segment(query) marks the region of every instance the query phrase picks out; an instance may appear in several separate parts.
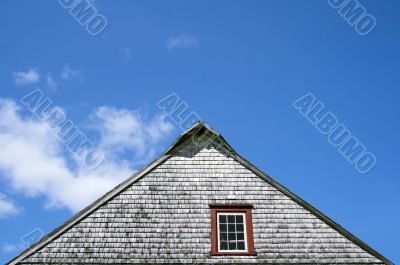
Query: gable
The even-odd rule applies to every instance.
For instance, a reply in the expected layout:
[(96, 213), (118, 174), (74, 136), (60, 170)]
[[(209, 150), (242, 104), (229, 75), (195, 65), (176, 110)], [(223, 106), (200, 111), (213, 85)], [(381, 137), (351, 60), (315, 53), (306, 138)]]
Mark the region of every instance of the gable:
[[(256, 169), (234, 153), (222, 138), (202, 138), (197, 143), (187, 136), (177, 141), (176, 148), (168, 150), (169, 155), (159, 160), (157, 164), (131, 183), (111, 196), (75, 223), (22, 259), (18, 264), (47, 263), (61, 264), (70, 263), (95, 263), (99, 264), (136, 263), (217, 263), (226, 262), (235, 263), (314, 264), (318, 263), (335, 264), (384, 264), (384, 262), (373, 255), (365, 247), (355, 243), (353, 239), (332, 227), (327, 220), (322, 220), (317, 212), (313, 212), (280, 186), (259, 174)], [(244, 203), (253, 205), (254, 240), (257, 256), (223, 256), (215, 257), (210, 255), (210, 211), (209, 204)], [(213, 140), (204, 144), (199, 144), (209, 139)]]

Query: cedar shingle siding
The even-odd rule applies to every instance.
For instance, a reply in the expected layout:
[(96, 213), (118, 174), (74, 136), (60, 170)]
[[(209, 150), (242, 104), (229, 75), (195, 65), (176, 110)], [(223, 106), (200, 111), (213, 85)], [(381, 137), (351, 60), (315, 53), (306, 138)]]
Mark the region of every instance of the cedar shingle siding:
[[(227, 145), (216, 149), (215, 142), (201, 148), (184, 135), (154, 168), (110, 197), (94, 209), (84, 210), (80, 219), (59, 235), (48, 242), (44, 241), (33, 247), (31, 253), (22, 254), (22, 260), (15, 259), (12, 264), (32, 264), (36, 263), (69, 264), (164, 263), (259, 263), (282, 264), (389, 264), (391, 263), (366, 246), (362, 248), (357, 244), (340, 233), (307, 209), (266, 181), (252, 170), (241, 163), (233, 156), (221, 151), (226, 149), (231, 155), (234, 151)], [(254, 241), (257, 256), (210, 256), (210, 203), (244, 203), (253, 205)], [(206, 126), (199, 122), (196, 127), (205, 127), (205, 132), (213, 134)], [(225, 143), (219, 134), (217, 140)]]

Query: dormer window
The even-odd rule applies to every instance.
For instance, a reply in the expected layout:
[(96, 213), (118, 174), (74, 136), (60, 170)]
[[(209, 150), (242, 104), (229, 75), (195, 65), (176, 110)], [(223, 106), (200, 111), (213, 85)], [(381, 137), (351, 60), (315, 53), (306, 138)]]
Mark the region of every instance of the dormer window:
[(210, 205), (211, 213), (211, 255), (255, 255), (253, 233), (251, 205), (224, 205), (217, 204), (213, 205)]

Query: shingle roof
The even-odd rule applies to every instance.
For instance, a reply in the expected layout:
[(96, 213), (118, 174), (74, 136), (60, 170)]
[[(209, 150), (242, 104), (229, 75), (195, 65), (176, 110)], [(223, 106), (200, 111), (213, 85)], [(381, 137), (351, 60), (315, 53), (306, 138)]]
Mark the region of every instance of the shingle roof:
[[(223, 137), (202, 122), (198, 122), (191, 128), (180, 136), (173, 145), (157, 159), (106, 194), (7, 264), (34, 264), (38, 263), (69, 264), (184, 263), (261, 263), (284, 264), (392, 264), (392, 263), (330, 219), (268, 176), (236, 153)], [(209, 256), (210, 244), (210, 222), (209, 203), (231, 203), (250, 203), (254, 205), (253, 215), (254, 237), (257, 257), (213, 257)]]

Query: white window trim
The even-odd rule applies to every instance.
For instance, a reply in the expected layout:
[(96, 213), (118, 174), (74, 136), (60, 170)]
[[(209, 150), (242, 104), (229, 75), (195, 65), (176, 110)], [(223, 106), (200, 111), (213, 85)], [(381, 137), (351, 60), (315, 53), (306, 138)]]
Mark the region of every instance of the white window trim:
[[(237, 252), (244, 253), (248, 252), (247, 232), (246, 219), (246, 213), (240, 212), (227, 212), (223, 211), (225, 212), (217, 212), (217, 225), (218, 243), (218, 252), (230, 252), (235, 253)], [(243, 227), (244, 233), (244, 239), (245, 249), (243, 250), (221, 250), (220, 245), (221, 241), (220, 240), (220, 235), (219, 226), (220, 228), (219, 217), (221, 215), (239, 215), (243, 216), (243, 223), (244, 229)]]

